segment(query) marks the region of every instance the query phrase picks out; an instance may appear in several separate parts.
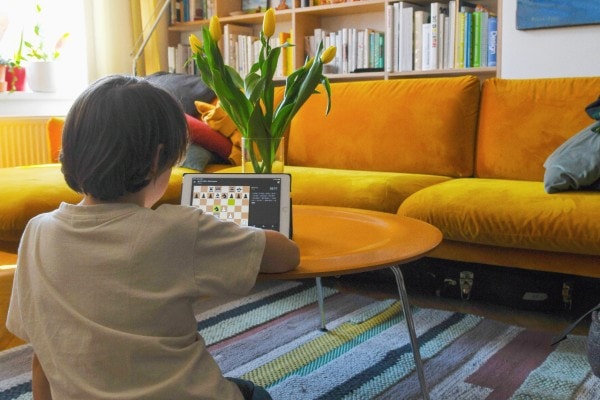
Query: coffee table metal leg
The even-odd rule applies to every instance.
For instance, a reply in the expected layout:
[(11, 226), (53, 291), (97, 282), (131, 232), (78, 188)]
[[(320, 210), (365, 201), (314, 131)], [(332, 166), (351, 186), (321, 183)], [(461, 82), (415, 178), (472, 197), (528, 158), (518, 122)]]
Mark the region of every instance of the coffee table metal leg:
[(321, 324), (320, 330), (323, 331), (327, 331), (325, 314), (324, 305), (324, 297), (322, 284), (321, 277), (316, 277), (316, 282), (317, 296), (319, 311), (320, 312)]
[(406, 290), (402, 273), (399, 266), (393, 266), (391, 269), (395, 276), (399, 294), (410, 338), (416, 370), (418, 376), (423, 397), (424, 400), (429, 400), (429, 396), (424, 373), (423, 368), (415, 327)]

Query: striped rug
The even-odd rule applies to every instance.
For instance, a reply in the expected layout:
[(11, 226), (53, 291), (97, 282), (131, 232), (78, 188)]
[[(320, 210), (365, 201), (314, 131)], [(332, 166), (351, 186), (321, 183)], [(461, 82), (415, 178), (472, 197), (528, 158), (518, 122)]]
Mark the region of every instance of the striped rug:
[[(260, 282), (250, 295), (239, 299), (213, 299), (202, 302), (197, 314), (198, 328), (225, 375), (249, 379), (267, 388), (274, 399), (361, 399), (416, 399), (421, 396), (401, 307), (395, 299), (381, 300), (325, 287), (328, 331), (319, 331), (319, 313), (316, 305), (314, 281), (308, 280), (303, 282)], [(431, 399), (554, 399), (600, 399), (600, 379), (592, 374), (585, 355), (585, 336), (571, 336), (556, 346), (550, 346), (552, 335), (509, 325), (477, 316), (430, 309), (413, 308), (414, 316)], [(31, 350), (27, 345), (0, 352), (0, 399), (31, 399), (31, 376), (29, 371)]]

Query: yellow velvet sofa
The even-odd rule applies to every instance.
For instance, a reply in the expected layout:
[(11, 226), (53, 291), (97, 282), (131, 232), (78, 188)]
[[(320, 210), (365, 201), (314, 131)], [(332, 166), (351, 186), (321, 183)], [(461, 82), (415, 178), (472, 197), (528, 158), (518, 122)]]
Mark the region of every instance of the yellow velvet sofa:
[[(293, 119), (287, 136), (286, 171), (292, 174), (294, 204), (313, 204), (361, 208), (401, 214), (430, 222), (442, 230), (445, 241), (432, 253), (434, 257), (596, 277), (600, 276), (600, 194), (592, 191), (574, 191), (548, 195), (543, 187), (544, 161), (564, 141), (592, 122), (583, 109), (600, 94), (600, 77), (539, 79), (488, 79), (482, 83), (474, 75), (448, 78), (404, 79), (381, 81), (342, 82), (332, 84), (332, 111), (325, 116), (326, 95), (313, 95)], [(67, 188), (57, 164), (0, 169), (0, 263), (14, 263), (18, 241), (26, 223), (33, 215), (55, 208), (60, 201), (76, 201), (80, 196)], [(162, 202), (179, 203), (181, 176), (191, 170), (177, 167)], [(48, 123), (53, 155), (60, 144), (61, 119), (53, 118)], [(208, 170), (237, 171), (239, 167), (209, 165)]]
[[(332, 83), (332, 111), (325, 117), (325, 95), (313, 95), (292, 121), (286, 140), (286, 172), (291, 173), (294, 204), (312, 204), (371, 209), (422, 219), (440, 228), (445, 236), (443, 242), (430, 256), (439, 258), (600, 278), (600, 193), (592, 191), (573, 191), (547, 195), (543, 187), (544, 161), (563, 142), (593, 122), (583, 110), (600, 94), (600, 77), (539, 79), (488, 79), (482, 83), (474, 76)], [(0, 169), (0, 265), (15, 263), (19, 239), (27, 221), (36, 214), (53, 209), (62, 201), (78, 201), (79, 196), (66, 186), (57, 164)], [(176, 168), (162, 202), (179, 203), (182, 174), (191, 170)], [(60, 145), (61, 119), (51, 119), (48, 126), (55, 147)], [(239, 167), (208, 165), (207, 171), (238, 171)], [(0, 306), (8, 300), (0, 297)]]

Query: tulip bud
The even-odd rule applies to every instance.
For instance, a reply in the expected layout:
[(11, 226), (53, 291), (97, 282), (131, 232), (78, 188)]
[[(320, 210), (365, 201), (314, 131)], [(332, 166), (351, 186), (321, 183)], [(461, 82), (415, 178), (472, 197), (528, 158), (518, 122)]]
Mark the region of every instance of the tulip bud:
[(202, 47), (202, 43), (199, 38), (196, 35), (192, 34), (189, 37), (189, 41), (193, 54), (195, 54), (201, 52)]
[(304, 68), (307, 69), (309, 69), (312, 65), (314, 62), (314, 57), (311, 57), (305, 64)]
[(330, 46), (322, 53), (321, 57), (321, 61), (325, 64), (326, 64), (330, 62), (335, 58), (336, 52), (336, 47), (334, 46)]
[(220, 23), (218, 18), (215, 14), (210, 20), (209, 29), (210, 34), (212, 38), (215, 42), (219, 41), (221, 37), (221, 30)]
[(275, 31), (275, 12), (273, 8), (269, 8), (265, 13), (263, 20), (263, 33), (266, 38), (272, 37)]

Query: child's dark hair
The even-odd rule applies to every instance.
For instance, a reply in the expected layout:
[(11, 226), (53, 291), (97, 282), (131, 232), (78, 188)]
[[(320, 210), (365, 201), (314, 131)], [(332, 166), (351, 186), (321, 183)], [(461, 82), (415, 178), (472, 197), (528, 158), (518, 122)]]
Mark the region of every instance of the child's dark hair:
[[(67, 115), (64, 126), (60, 159), (66, 182), (74, 190), (106, 201), (115, 200), (127, 193), (135, 193), (150, 183), (152, 179), (173, 166), (185, 155), (188, 139), (187, 124), (181, 104), (167, 92), (140, 78), (121, 75), (112, 75), (98, 80), (83, 92), (75, 101)], [(151, 170), (158, 146), (162, 145), (156, 171)]]

